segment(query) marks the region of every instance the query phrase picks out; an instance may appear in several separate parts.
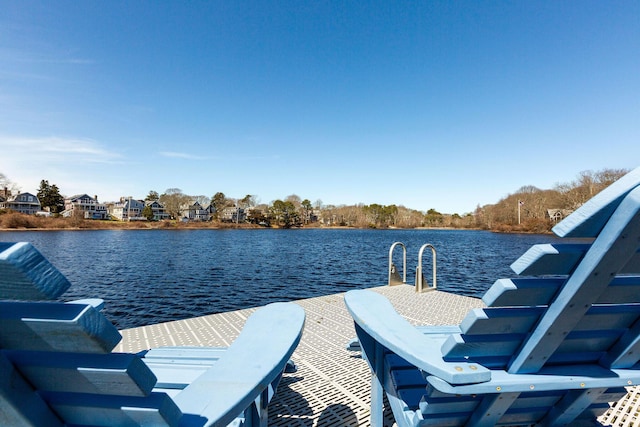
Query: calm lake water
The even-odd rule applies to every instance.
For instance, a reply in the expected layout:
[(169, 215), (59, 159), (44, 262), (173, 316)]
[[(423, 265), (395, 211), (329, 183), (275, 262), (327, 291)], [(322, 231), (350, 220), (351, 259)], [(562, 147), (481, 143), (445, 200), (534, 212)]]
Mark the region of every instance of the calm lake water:
[[(105, 314), (120, 329), (262, 305), (270, 302), (295, 300), (387, 284), (388, 251), (395, 241), (403, 242), (407, 249), (407, 281), (413, 284), (420, 246), (431, 243), (437, 250), (438, 289), (469, 296), (481, 296), (497, 278), (514, 276), (508, 266), (533, 244), (547, 242), (555, 238), (545, 235), (499, 234), (482, 231), (452, 230), (369, 230), (305, 229), (284, 230), (261, 229), (257, 230), (121, 230), (0, 232), (0, 242), (30, 241), (73, 283), (63, 300), (93, 297), (103, 298), (106, 303)], [(426, 249), (423, 259), (424, 277), (431, 282), (431, 252)], [(401, 270), (402, 249), (396, 248), (394, 261)]]

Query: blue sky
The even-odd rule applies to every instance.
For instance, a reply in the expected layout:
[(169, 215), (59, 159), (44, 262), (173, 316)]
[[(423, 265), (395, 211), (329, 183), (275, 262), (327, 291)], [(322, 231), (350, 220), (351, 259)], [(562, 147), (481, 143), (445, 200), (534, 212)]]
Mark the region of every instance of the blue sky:
[(264, 204), (293, 194), (326, 204), (394, 204), (425, 211), (432, 208), (444, 213), (467, 213), (531, 184), (544, 189), (575, 179), (580, 171), (640, 166), (640, 2), (636, 1), (422, 1), (275, 1), (172, 2), (154, 1), (0, 1), (0, 171), (24, 191), (36, 192), (42, 178), (58, 186), (64, 195), (87, 193), (106, 201), (179, 187), (185, 194), (210, 196), (219, 191), (237, 199), (252, 193)]

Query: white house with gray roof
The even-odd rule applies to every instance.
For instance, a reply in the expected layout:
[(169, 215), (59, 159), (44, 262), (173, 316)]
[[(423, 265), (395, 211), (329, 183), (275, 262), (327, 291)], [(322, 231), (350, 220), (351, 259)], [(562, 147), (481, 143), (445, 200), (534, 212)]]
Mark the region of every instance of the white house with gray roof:
[(108, 214), (106, 205), (99, 203), (96, 195), (94, 199), (86, 194), (81, 194), (65, 198), (65, 209), (62, 213), (62, 217), (70, 217), (78, 215), (85, 219), (108, 219)]

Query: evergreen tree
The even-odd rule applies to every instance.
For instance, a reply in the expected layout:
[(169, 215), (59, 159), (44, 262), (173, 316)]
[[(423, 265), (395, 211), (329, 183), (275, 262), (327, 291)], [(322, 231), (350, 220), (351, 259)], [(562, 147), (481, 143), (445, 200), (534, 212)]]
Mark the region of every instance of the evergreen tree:
[(301, 220), (297, 210), (293, 202), (289, 201), (275, 200), (270, 209), (270, 219), (278, 225), (284, 228), (290, 228), (294, 226), (301, 226)]
[(211, 205), (213, 205), (215, 212), (213, 212), (213, 216), (215, 220), (219, 220), (222, 212), (229, 202), (224, 193), (218, 192), (214, 194), (211, 200)]
[(43, 209), (47, 208), (51, 213), (61, 213), (64, 209), (64, 198), (59, 192), (57, 185), (50, 185), (48, 180), (41, 180), (40, 186), (38, 191), (37, 196)]
[(160, 197), (160, 196), (156, 191), (152, 190), (151, 190), (144, 200), (147, 201), (158, 201)]
[(154, 213), (152, 208), (150, 205), (146, 205), (142, 211), (142, 216), (146, 218), (147, 220), (152, 221), (154, 218)]

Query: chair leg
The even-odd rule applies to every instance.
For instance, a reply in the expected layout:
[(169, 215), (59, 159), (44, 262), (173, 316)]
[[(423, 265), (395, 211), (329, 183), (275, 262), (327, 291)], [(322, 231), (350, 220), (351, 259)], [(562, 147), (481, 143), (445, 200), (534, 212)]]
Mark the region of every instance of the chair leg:
[(271, 399), (270, 393), (271, 385), (261, 392), (260, 401), (258, 405), (259, 407), (259, 423), (260, 427), (267, 427), (268, 423), (268, 406)]
[(267, 427), (268, 423), (268, 405), (272, 394), (271, 387), (267, 387), (244, 412), (244, 420), (242, 424), (243, 427)]
[(384, 422), (383, 413), (384, 399), (383, 390), (384, 370), (383, 347), (379, 345), (376, 345), (375, 354), (375, 359), (371, 365), (374, 369), (371, 381), (371, 427), (383, 427), (383, 420)]

